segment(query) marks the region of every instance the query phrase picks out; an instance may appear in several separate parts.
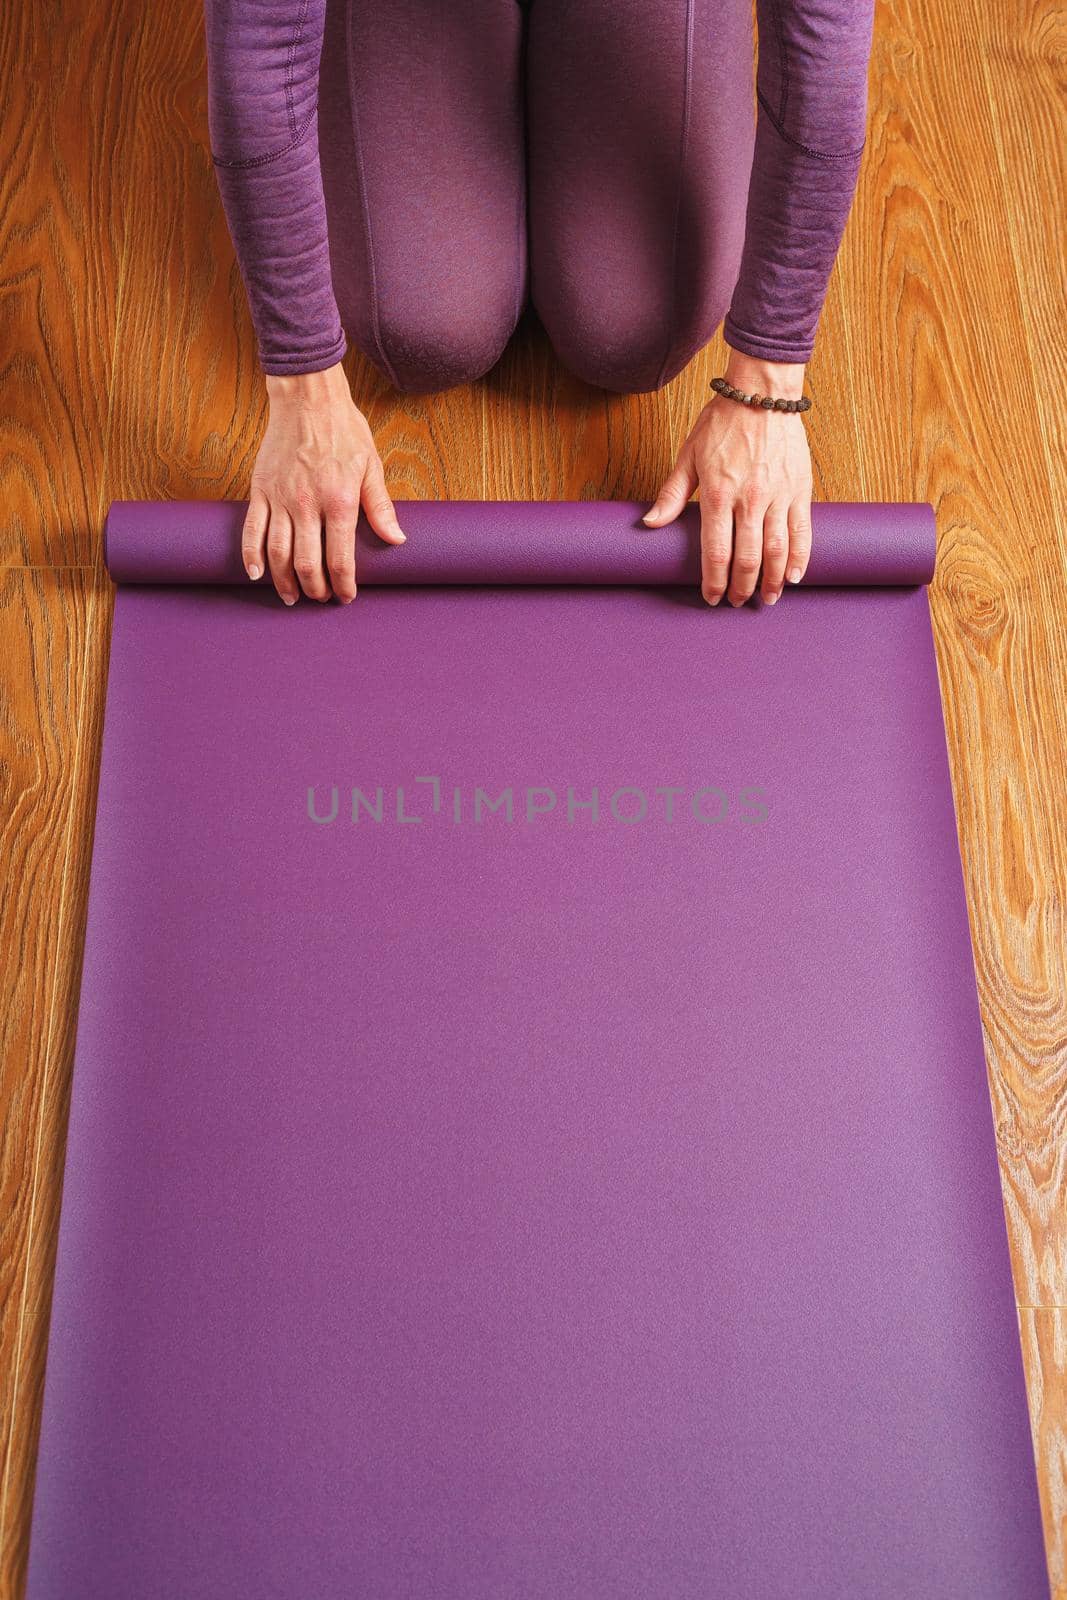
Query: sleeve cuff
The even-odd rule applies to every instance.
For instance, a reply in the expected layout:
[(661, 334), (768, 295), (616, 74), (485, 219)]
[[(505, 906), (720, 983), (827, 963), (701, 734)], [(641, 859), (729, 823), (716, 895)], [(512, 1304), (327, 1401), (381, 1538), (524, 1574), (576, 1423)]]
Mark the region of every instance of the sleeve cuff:
[(730, 347), (758, 359), (790, 364), (805, 364), (810, 360), (813, 350), (813, 343), (799, 343), (785, 339), (776, 339), (772, 336), (753, 335), (739, 328), (727, 314), (723, 324), (723, 336)]
[(325, 370), (341, 360), (348, 348), (344, 332), (328, 347), (290, 355), (275, 353), (269, 355), (261, 351), (260, 356), (262, 369), (265, 375), (295, 375)]

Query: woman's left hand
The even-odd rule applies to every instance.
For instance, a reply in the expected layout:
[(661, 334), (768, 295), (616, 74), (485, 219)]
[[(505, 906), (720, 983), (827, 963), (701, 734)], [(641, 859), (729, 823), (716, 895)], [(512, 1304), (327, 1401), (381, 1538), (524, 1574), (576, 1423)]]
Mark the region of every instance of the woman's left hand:
[[(702, 568), (701, 593), (711, 606), (724, 596), (736, 607), (751, 599), (757, 587), (765, 603), (775, 604), (786, 582), (797, 584), (807, 568), (811, 547), (812, 468), (803, 414), (751, 407), (716, 394), (702, 410), (644, 522), (654, 528), (675, 520), (699, 486), (700, 494)], [(732, 351), (725, 375), (729, 383), (744, 392), (799, 398), (803, 391), (804, 366), (769, 363)]]

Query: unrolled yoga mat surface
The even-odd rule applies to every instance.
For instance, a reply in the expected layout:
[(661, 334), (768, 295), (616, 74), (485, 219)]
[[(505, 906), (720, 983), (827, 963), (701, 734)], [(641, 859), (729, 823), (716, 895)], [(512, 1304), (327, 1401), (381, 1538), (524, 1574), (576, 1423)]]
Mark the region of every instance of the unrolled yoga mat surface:
[(363, 545), (355, 605), (293, 608), (240, 578), (238, 504), (113, 506), (107, 551), (117, 593), (67, 1160), (31, 1553), (29, 1600), (363, 1600), (1033, 1600), (1048, 1593), (1019, 1344), (927, 599), (935, 530), (929, 506), (816, 506), (811, 582), (773, 608), (707, 609), (696, 594), (697, 513), (652, 534), (633, 505), (403, 505), (404, 549)]

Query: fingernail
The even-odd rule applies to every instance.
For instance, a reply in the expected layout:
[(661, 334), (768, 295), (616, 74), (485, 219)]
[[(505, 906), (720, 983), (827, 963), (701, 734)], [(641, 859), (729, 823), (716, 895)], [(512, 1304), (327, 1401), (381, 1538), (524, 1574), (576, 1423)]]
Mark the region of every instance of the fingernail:
[(249, 578), (253, 581), (257, 580), (261, 575), (261, 569), (255, 564), (249, 566), (247, 570)]
[(802, 575), (800, 569), (795, 567), (788, 572), (788, 581), (793, 584), (799, 583)]
[(772, 591), (766, 598), (766, 603), (769, 605), (774, 605), (779, 597), (780, 591)]
[(296, 604), (296, 597), (283, 596), (283, 602), (288, 608)]
[(406, 542), (406, 536), (398, 527), (394, 530), (397, 537), (397, 542), (400, 543)]
[(642, 521), (647, 522), (658, 514), (658, 504), (652, 506), (642, 517)]

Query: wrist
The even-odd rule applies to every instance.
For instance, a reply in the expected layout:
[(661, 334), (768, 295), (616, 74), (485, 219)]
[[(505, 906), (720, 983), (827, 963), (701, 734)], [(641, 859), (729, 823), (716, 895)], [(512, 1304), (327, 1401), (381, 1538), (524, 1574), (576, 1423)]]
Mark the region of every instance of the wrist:
[(348, 381), (341, 361), (328, 368), (307, 373), (276, 375), (267, 374), (265, 380), (269, 401), (274, 404), (316, 407), (331, 403), (340, 397), (351, 399)]
[(802, 396), (806, 367), (804, 363), (789, 363), (775, 362), (751, 356), (727, 346), (728, 356), (725, 372), (726, 379), (733, 386), (747, 393), (757, 392), (787, 399), (798, 399)]

